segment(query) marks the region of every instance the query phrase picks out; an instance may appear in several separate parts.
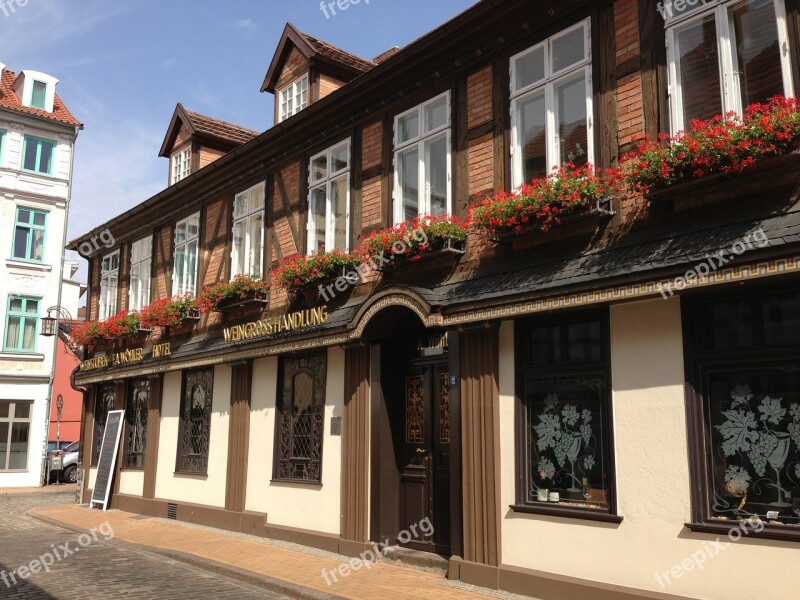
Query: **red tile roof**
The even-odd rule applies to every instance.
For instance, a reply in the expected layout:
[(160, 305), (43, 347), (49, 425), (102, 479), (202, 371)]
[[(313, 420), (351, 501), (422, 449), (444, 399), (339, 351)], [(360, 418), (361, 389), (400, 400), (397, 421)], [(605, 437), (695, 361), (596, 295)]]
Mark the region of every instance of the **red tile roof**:
[(4, 69), (0, 78), (0, 107), (9, 109), (26, 114), (76, 126), (83, 126), (70, 112), (56, 93), (54, 102), (54, 109), (52, 113), (39, 109), (24, 106), (12, 88), (16, 78), (16, 73), (12, 71)]
[(186, 113), (190, 119), (197, 133), (239, 144), (243, 144), (258, 136), (260, 132), (255, 131), (198, 113), (186, 110)]
[(363, 72), (365, 72), (375, 67), (376, 63), (362, 58), (305, 33), (301, 32), (302, 34), (317, 53), (331, 60), (347, 65)]

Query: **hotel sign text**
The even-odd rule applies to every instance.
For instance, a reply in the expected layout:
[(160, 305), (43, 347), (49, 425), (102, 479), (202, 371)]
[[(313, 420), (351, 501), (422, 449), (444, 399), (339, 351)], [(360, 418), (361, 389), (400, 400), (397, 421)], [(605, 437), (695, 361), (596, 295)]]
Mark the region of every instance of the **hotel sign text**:
[[(80, 366), (80, 371), (88, 371), (115, 366), (127, 364), (134, 364), (143, 361), (145, 356), (143, 348), (136, 348), (114, 353), (108, 356), (97, 356), (82, 362)], [(152, 349), (152, 358), (161, 358), (171, 356), (171, 343), (165, 343), (154, 345)]]

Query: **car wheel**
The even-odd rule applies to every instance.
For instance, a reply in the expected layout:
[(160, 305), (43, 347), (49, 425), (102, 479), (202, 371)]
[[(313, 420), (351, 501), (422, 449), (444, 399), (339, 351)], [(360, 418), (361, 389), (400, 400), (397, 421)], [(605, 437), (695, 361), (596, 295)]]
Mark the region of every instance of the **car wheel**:
[(63, 472), (63, 476), (62, 481), (70, 483), (77, 483), (77, 465), (69, 465)]

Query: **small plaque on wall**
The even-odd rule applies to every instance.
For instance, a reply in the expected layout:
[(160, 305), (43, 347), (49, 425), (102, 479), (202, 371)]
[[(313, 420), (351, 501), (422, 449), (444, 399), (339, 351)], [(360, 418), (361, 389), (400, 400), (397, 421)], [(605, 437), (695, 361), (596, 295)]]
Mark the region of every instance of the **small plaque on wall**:
[(342, 416), (336, 416), (331, 418), (331, 436), (342, 436)]

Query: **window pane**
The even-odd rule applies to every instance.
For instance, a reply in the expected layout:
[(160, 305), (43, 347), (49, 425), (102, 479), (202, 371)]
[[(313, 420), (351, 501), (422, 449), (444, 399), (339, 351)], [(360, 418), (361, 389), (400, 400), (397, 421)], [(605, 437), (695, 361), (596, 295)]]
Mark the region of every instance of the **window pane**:
[(568, 337), (567, 349), (569, 357), (569, 362), (576, 363), (593, 363), (600, 362), (603, 358), (603, 353), (601, 329), (600, 323), (596, 321), (582, 323), (572, 323), (567, 328), (567, 339)]
[(44, 230), (32, 230), (32, 243), (31, 254), (30, 258), (33, 260), (39, 261), (43, 260), (44, 238), (45, 233)]
[(12, 423), (9, 463), (9, 469), (14, 470), (23, 470), (27, 468), (27, 460), (30, 423)]
[(233, 244), (235, 252), (234, 275), (242, 274), (246, 273), (246, 261), (247, 257), (246, 250), (246, 221), (241, 221), (234, 224), (233, 233)]
[(184, 286), (186, 264), (185, 266), (185, 253), (186, 251), (184, 246), (176, 247), (174, 264), (175, 272), (175, 290), (173, 290), (173, 295), (180, 295), (185, 291)]
[(559, 164), (570, 162), (579, 166), (588, 162), (588, 135), (586, 105), (586, 82), (584, 72), (577, 77), (567, 81), (557, 86), (555, 90), (557, 109), (556, 117), (559, 139)]
[(579, 376), (527, 377), (525, 384), (525, 401), (527, 412), (527, 435), (528, 483), (526, 494), (527, 502), (538, 502), (541, 489), (559, 493), (561, 502), (574, 502), (608, 508), (609, 479), (608, 418), (606, 411), (607, 395), (605, 378), (602, 374)]
[(45, 107), (46, 86), (43, 82), (35, 81), (34, 80), (32, 94), (31, 106), (35, 108), (44, 109)]
[(14, 258), (27, 259), (29, 258), (28, 251), (28, 238), (30, 229), (26, 227), (17, 226), (15, 230), (14, 239), (14, 245), (13, 256)]
[(119, 257), (120, 257), (119, 253), (115, 253), (111, 255), (110, 260), (110, 265), (111, 271), (116, 271), (119, 267)]
[(549, 173), (546, 151), (546, 120), (545, 97), (542, 93), (519, 101), (517, 108), (517, 136), (521, 145), (522, 159), (522, 181), (527, 182), (534, 178), (543, 177)]
[(312, 190), (310, 214), (311, 222), (311, 246), (309, 250), (312, 252), (318, 252), (323, 249), (325, 244), (326, 226), (326, 197), (325, 186)]
[(22, 312), (24, 303), (23, 299), (19, 298), (15, 298), (10, 301), (10, 311), (20, 313), (18, 312)]
[(398, 125), (397, 139), (398, 143), (403, 143), (419, 136), (419, 115), (417, 110), (416, 110), (398, 119)]
[(409, 151), (398, 154), (397, 160), (398, 175), (400, 191), (400, 199), (402, 210), (402, 219), (407, 221), (419, 215), (419, 158), (417, 149), (415, 148)]
[(254, 275), (261, 276), (261, 266), (263, 251), (263, 214), (259, 213), (250, 218), (250, 231), (249, 235), (250, 239), (249, 272)]
[(347, 197), (348, 193), (347, 186), (348, 177), (344, 176), (334, 181), (331, 185), (331, 208), (333, 213), (334, 223), (334, 249), (347, 250)]
[(151, 259), (141, 262), (139, 285), (140, 294), (139, 297), (139, 308), (143, 307), (149, 303), (150, 293), (150, 283), (151, 263)]
[(186, 287), (184, 291), (185, 292), (195, 293), (195, 283), (196, 275), (197, 253), (198, 248), (196, 240), (188, 245), (187, 250), (187, 270)]
[(40, 143), (41, 148), (38, 172), (43, 173), (50, 173), (52, 169), (52, 157), (54, 149), (54, 145), (47, 143)]
[(188, 229), (187, 234), (189, 238), (193, 238), (198, 236), (199, 230), (199, 215), (194, 215), (188, 218)]
[(563, 346), (560, 326), (555, 325), (551, 326), (542, 326), (528, 329), (529, 341), (526, 349), (527, 361), (528, 365), (534, 367), (539, 367), (553, 364), (563, 362), (562, 349)]
[(238, 194), (235, 198), (234, 207), (234, 217), (237, 218), (248, 213), (248, 196), (247, 192), (242, 194)]
[(23, 209), (18, 209), (17, 216), (17, 222), (22, 223), (29, 224), (31, 219), (31, 211)]
[(447, 96), (443, 96), (424, 106), (425, 133), (431, 131), (447, 124)]
[(580, 62), (585, 58), (584, 28), (581, 27), (553, 40), (551, 46), (551, 52), (552, 70), (554, 73)]
[(20, 317), (12, 316), (8, 316), (7, 322), (5, 346), (10, 349), (16, 349), (19, 347), (20, 339), (20, 331), (22, 320)]
[(752, 514), (765, 515), (767, 511), (777, 511), (783, 523), (800, 524), (800, 516), (792, 511), (792, 499), (800, 497), (800, 484), (796, 478), (795, 459), (800, 448), (800, 365), (789, 363), (771, 368), (750, 368), (746, 365), (707, 372), (704, 378), (705, 411), (711, 446), (708, 453), (712, 516), (739, 518)]
[(524, 88), (544, 78), (545, 74), (545, 69), (544, 46), (541, 46), (516, 59), (515, 60), (515, 73), (514, 90), (516, 91)]
[(7, 468), (8, 452), (8, 444), (10, 424), (6, 422), (0, 422), (0, 470), (4, 470)]
[(722, 112), (716, 27), (713, 15), (709, 15), (676, 33), (679, 84), (682, 90), (684, 125), (687, 129), (692, 119), (708, 119)]
[(255, 210), (263, 208), (264, 204), (265, 196), (265, 187), (262, 185), (260, 185), (255, 187), (250, 190), (250, 209)]
[(186, 241), (186, 221), (180, 221), (176, 226), (176, 243), (180, 243)]
[(46, 213), (38, 212), (34, 212), (33, 215), (33, 221), (35, 225), (43, 226), (45, 225), (46, 217)]
[(23, 168), (29, 171), (36, 171), (38, 143), (37, 140), (29, 138), (25, 140), (25, 154)]
[(426, 164), (426, 184), (429, 195), (430, 214), (437, 217), (447, 212), (448, 180), (447, 171), (448, 167), (447, 136), (445, 135), (425, 144)]
[(755, 0), (739, 4), (730, 11), (730, 19), (736, 47), (737, 72), (741, 97), (742, 109), (755, 102), (764, 102), (771, 98), (784, 93), (781, 66), (781, 60), (777, 27), (773, 0)]
[(39, 302), (36, 300), (28, 299), (25, 304), (25, 309), (26, 313), (37, 315), (38, 313)]
[(313, 159), (311, 169), (312, 181), (316, 182), (327, 177), (328, 172), (327, 157), (327, 153)]
[(15, 419), (25, 419), (30, 418), (30, 413), (31, 403), (25, 402), (19, 402), (15, 404)]
[(332, 150), (331, 157), (331, 171), (335, 173), (347, 168), (349, 164), (349, 144), (344, 144)]
[[(6, 402), (4, 403), (0, 403), (0, 419), (6, 418), (6, 420), (9, 416), (10, 414), (10, 403)], [(0, 464), (2, 464), (1, 460)]]

